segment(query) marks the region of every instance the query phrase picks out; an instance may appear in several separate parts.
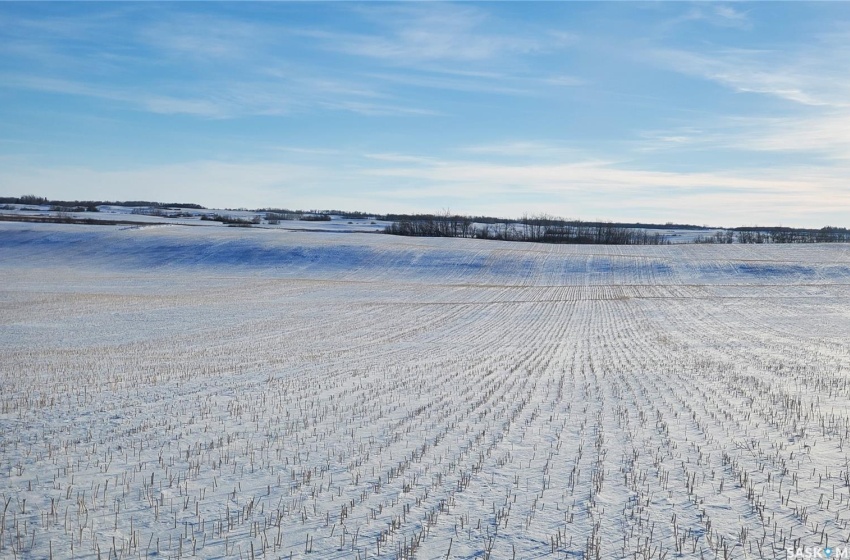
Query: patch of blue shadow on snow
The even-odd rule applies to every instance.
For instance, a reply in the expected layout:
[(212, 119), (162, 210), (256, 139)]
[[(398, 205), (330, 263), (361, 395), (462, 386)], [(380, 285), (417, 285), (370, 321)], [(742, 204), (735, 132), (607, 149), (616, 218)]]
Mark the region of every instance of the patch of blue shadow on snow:
[(768, 264), (759, 264), (746, 263), (734, 265), (735, 271), (739, 274), (760, 277), (774, 278), (779, 277), (811, 277), (816, 276), (816, 272), (813, 268), (801, 265), (776, 263)]

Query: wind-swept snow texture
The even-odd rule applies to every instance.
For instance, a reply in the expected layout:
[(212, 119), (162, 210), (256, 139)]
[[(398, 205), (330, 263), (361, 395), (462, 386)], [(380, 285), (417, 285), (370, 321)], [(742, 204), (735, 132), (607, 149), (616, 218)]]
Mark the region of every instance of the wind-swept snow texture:
[(5, 558), (655, 558), (786, 558), (788, 547), (844, 547), (850, 543), (850, 252), (846, 245), (555, 246), (464, 240), (179, 226), (142, 228), (1, 223), (0, 245), (0, 557)]

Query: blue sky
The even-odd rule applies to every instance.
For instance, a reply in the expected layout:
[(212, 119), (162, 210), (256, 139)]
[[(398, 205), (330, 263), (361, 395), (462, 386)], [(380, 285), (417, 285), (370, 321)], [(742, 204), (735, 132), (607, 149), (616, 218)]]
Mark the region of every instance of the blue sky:
[(422, 212), (442, 211), (508, 216), (542, 212), (571, 218), (737, 225), (850, 226), (850, 3), (349, 3), (5, 3), (0, 3), (0, 195), (36, 194), (61, 199), (143, 199), (196, 202), (212, 207), (276, 207)]

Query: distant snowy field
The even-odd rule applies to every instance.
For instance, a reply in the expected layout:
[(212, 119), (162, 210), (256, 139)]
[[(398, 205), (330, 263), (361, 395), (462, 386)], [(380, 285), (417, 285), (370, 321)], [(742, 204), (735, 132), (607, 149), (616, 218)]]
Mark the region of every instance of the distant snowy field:
[[(304, 230), (340, 233), (367, 232), (382, 232), (391, 222), (370, 218), (366, 219), (348, 218), (333, 214), (330, 221), (280, 220), (279, 223), (269, 223), (264, 217), (266, 212), (257, 212), (245, 210), (227, 210), (180, 208), (165, 211), (163, 216), (137, 214), (133, 211), (150, 211), (146, 208), (104, 205), (99, 206), (99, 212), (54, 212), (49, 205), (29, 205), (15, 204), (7, 205), (10, 209), (0, 210), (0, 215), (44, 217), (55, 217), (61, 215), (79, 219), (105, 221), (116, 220), (137, 222), (141, 225), (160, 224), (164, 222), (169, 224), (220, 227), (221, 223), (216, 221), (202, 220), (200, 216), (218, 214), (249, 221), (257, 217), (263, 217), (260, 224), (252, 227), (267, 229)], [(689, 229), (661, 228), (644, 230), (651, 235), (658, 233), (669, 243), (691, 243), (699, 237), (707, 238), (724, 229)], [(169, 217), (168, 214), (192, 214), (187, 217)], [(474, 226), (480, 228), (484, 224), (477, 224)]]
[[(265, 216), (266, 212), (257, 212), (245, 210), (203, 210), (188, 208), (178, 208), (162, 211), (164, 215), (159, 216), (133, 213), (136, 211), (152, 211), (150, 208), (101, 205), (98, 212), (54, 212), (49, 205), (26, 205), (16, 204), (8, 206), (13, 209), (0, 210), (0, 214), (40, 217), (53, 217), (61, 215), (79, 219), (106, 221), (116, 220), (137, 222), (141, 225), (148, 225), (156, 223), (214, 227), (222, 227), (220, 222), (200, 219), (204, 216), (218, 214), (249, 221), (258, 216)], [(373, 219), (349, 219), (334, 215), (331, 221), (282, 220), (276, 224), (270, 224), (265, 218), (260, 225), (253, 227), (269, 229), (324, 231), (341, 233), (382, 231), (390, 222)], [(169, 214), (180, 214), (192, 214), (184, 217), (170, 217)]]
[(841, 244), (761, 245), (569, 246), (223, 227), (151, 227), (0, 223), (0, 558), (535, 558), (785, 558), (790, 547), (850, 546), (850, 247)]

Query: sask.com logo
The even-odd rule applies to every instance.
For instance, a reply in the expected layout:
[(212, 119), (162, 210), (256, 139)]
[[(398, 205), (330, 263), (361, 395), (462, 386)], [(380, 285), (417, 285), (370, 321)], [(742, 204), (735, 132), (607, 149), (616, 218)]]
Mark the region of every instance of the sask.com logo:
[(786, 548), (787, 559), (822, 559), (826, 560), (841, 559), (846, 559), (850, 560), (850, 547), (804, 547), (802, 548)]

